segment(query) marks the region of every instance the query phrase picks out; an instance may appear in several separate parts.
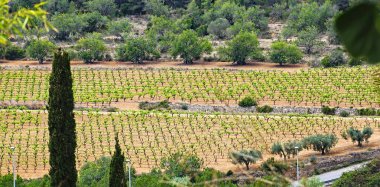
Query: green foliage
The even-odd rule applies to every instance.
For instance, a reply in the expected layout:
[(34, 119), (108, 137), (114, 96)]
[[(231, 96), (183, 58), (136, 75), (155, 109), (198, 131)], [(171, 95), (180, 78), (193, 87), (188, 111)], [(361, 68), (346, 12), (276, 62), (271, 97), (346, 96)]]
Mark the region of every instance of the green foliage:
[(136, 178), (134, 182), (133, 183), (134, 186), (141, 187), (174, 187), (174, 185), (167, 184), (167, 182), (163, 180), (162, 176), (157, 174), (151, 173), (147, 174), (142, 174)]
[(341, 66), (342, 65), (346, 64), (346, 60), (345, 59), (342, 51), (338, 49), (336, 49), (329, 55), (324, 57), (321, 62), (321, 65), (326, 68), (333, 67)]
[(287, 10), (287, 5), (284, 3), (277, 3), (273, 5), (272, 10), (270, 13), (271, 20), (272, 19), (278, 21), (282, 21), (286, 19), (287, 17), (288, 19), (289, 13)]
[(244, 13), (244, 22), (249, 22), (247, 21), (254, 23), (256, 30), (260, 32), (258, 33), (263, 33), (268, 31), (269, 27), (268, 28), (269, 19), (265, 14), (265, 10), (258, 6), (251, 6), (253, 7), (249, 7)]
[(233, 163), (236, 164), (245, 164), (247, 170), (249, 170), (249, 165), (253, 163), (255, 163), (259, 160), (262, 159), (262, 155), (260, 151), (254, 150), (243, 150), (239, 151), (235, 151), (230, 154), (230, 158), (231, 158)]
[(279, 155), (281, 157), (285, 159), (283, 160), (289, 159), (292, 155), (294, 158), (297, 154), (297, 150), (294, 148), (297, 147), (298, 147), (298, 152), (300, 152), (302, 151), (304, 146), (302, 142), (294, 140), (293, 141), (289, 141), (284, 143), (277, 142), (272, 145), (271, 152), (273, 154)]
[(99, 12), (101, 15), (111, 17), (115, 16), (116, 10), (116, 5), (113, 1), (95, 0), (92, 0), (85, 2), (85, 5), (88, 11), (92, 12), (95, 11)]
[(342, 111), (338, 114), (342, 117), (348, 117), (350, 115), (349, 112), (345, 111)]
[(104, 42), (99, 38), (92, 37), (88, 37), (86, 38), (82, 38), (77, 42), (76, 49), (78, 52), (78, 56), (86, 63), (93, 63), (93, 62), (98, 60), (99, 61), (103, 59), (106, 51), (106, 47)]
[(271, 106), (265, 105), (263, 106), (258, 106), (256, 107), (256, 111), (259, 113), (269, 113), (273, 111), (273, 108)]
[(289, 167), (286, 163), (278, 161), (277, 161), (272, 157), (271, 157), (261, 164), (261, 169), (265, 171), (266, 172), (272, 173), (272, 172), (276, 173), (283, 174), (289, 169)]
[(111, 21), (107, 23), (107, 30), (109, 34), (121, 37), (125, 34), (130, 32), (132, 30), (132, 26), (128, 19), (126, 18), (122, 19), (120, 19)]
[(120, 13), (120, 15), (140, 15), (144, 13), (145, 13), (145, 1), (139, 0), (115, 0), (115, 2), (119, 9)]
[(46, 8), (48, 12), (57, 14), (62, 13), (67, 13), (69, 11), (70, 7), (70, 1), (68, 0), (51, 0), (47, 1), (47, 8)]
[(357, 58), (364, 57), (370, 62), (375, 63), (380, 61), (380, 53), (375, 51), (380, 51), (380, 20), (379, 7), (374, 3), (368, 1), (359, 4), (350, 9), (338, 17), (335, 24), (336, 30), (343, 43), (347, 50), (352, 56)]
[(244, 98), (237, 104), (241, 107), (248, 107), (257, 106), (257, 104), (256, 100), (254, 100), (251, 96), (250, 98), (249, 96)]
[(43, 178), (34, 179), (28, 180), (23, 180), (23, 182), (21, 184), (16, 181), (16, 185), (23, 187), (49, 187), (50, 185), (50, 179), (48, 175), (44, 175)]
[(29, 57), (33, 58), (38, 60), (40, 64), (42, 64), (45, 58), (51, 54), (52, 54), (56, 47), (55, 46), (53, 43), (47, 40), (32, 40), (26, 49), (26, 51)]
[(347, 133), (353, 142), (358, 142), (358, 146), (361, 147), (362, 147), (362, 142), (364, 141), (368, 143), (368, 139), (372, 136), (373, 132), (372, 128), (368, 127), (365, 127), (362, 132), (357, 129), (355, 129), (351, 127), (351, 128), (347, 130)]
[(333, 134), (321, 135), (323, 134), (317, 134), (319, 135), (315, 135), (304, 138), (303, 141), (304, 147), (308, 149), (312, 149), (315, 151), (319, 151), (323, 155), (328, 152), (330, 151), (330, 149), (336, 145), (338, 141), (338, 138)]
[(230, 26), (227, 30), (227, 34), (228, 38), (233, 38), (238, 34), (241, 32), (254, 32), (255, 30), (255, 25), (254, 23), (249, 21), (245, 22), (237, 21), (239, 22), (235, 22), (234, 25)]
[(227, 19), (223, 18), (219, 18), (214, 21), (211, 22), (208, 26), (207, 31), (208, 33), (213, 35), (220, 39), (222, 39), (226, 37), (227, 35), (227, 28), (231, 27), (230, 26), (230, 24)]
[(357, 112), (358, 115), (363, 116), (372, 116), (379, 115), (380, 113), (380, 111), (373, 108), (361, 108), (363, 109), (358, 109)]
[(254, 33), (246, 32), (242, 32), (237, 35), (230, 41), (227, 42), (227, 46), (219, 49), (219, 53), (223, 56), (223, 55), (227, 57), (233, 61), (233, 63), (235, 63), (239, 65), (243, 65), (246, 64), (246, 60), (249, 58), (254, 58), (260, 55), (262, 53), (261, 52), (259, 48), (259, 43), (257, 37)]
[(195, 155), (188, 155), (178, 152), (176, 153), (171, 155), (167, 157), (162, 158), (160, 166), (164, 170), (166, 175), (167, 175), (171, 178), (176, 177), (183, 177), (188, 176), (192, 177), (199, 172), (200, 169), (203, 164), (203, 161)]
[(127, 182), (125, 178), (125, 171), (124, 167), (125, 163), (124, 164), (125, 157), (124, 159), (124, 154), (122, 154), (121, 149), (119, 143), (118, 137), (116, 135), (115, 140), (115, 151), (112, 157), (110, 166), (109, 175), (109, 186), (112, 187), (125, 187)]
[(296, 42), (298, 46), (303, 47), (305, 50), (306, 54), (311, 54), (319, 51), (319, 50), (324, 44), (324, 42), (320, 40), (319, 35), (318, 29), (314, 26), (311, 26), (307, 27), (298, 34), (298, 37)]
[(75, 14), (57, 14), (52, 16), (51, 21), (54, 26), (54, 27), (58, 29), (58, 32), (52, 32), (51, 35), (54, 39), (61, 40), (66, 40), (70, 38), (78, 36), (86, 25), (86, 23), (81, 20), (80, 16), (79, 16)]
[(96, 32), (106, 29), (108, 21), (107, 17), (101, 15), (99, 12), (95, 11), (95, 12), (86, 13), (79, 15), (79, 19), (81, 20), (75, 20), (84, 22), (84, 25), (82, 29), (82, 34)]
[(4, 55), (5, 59), (10, 60), (16, 60), (21, 59), (25, 57), (25, 50), (22, 48), (18, 46), (14, 45), (9, 45), (5, 47), (5, 51)]
[(152, 57), (158, 58), (159, 57), (159, 53), (149, 41), (142, 37), (139, 37), (135, 38), (129, 38), (125, 44), (118, 47), (117, 52), (118, 60), (129, 61), (140, 64), (144, 62), (142, 61)]
[(146, 34), (147, 38), (156, 45), (161, 52), (165, 52), (170, 48), (171, 44), (175, 38), (175, 36), (178, 32), (178, 28), (176, 24), (171, 20), (164, 17), (160, 17), (153, 16), (149, 18), (151, 19), (150, 20)]
[(109, 176), (110, 168), (111, 158), (107, 157), (101, 157), (101, 158), (93, 162), (89, 162), (82, 166), (82, 167), (79, 172), (79, 177), (78, 186), (86, 187), (95, 186), (108, 186), (109, 182)]
[(76, 142), (76, 125), (73, 112), (74, 106), (74, 99), (72, 87), (73, 82), (70, 67), (70, 60), (68, 54), (59, 50), (59, 51), (55, 53), (52, 68), (52, 72), (50, 78), (50, 82), (48, 106), (48, 116), (49, 138), (49, 149), (50, 155), (49, 159), (50, 167), (49, 174), (51, 178), (50, 185), (53, 186), (76, 186), (77, 176), (75, 156), (77, 143)]
[(217, 180), (224, 177), (225, 175), (221, 172), (217, 170), (210, 168), (205, 168), (203, 171), (196, 175), (194, 179), (194, 183), (198, 183), (200, 184), (206, 182), (210, 182), (214, 180)]
[(363, 64), (364, 63), (361, 59), (355, 58), (350, 58), (349, 62), (348, 60), (348, 65), (351, 67), (355, 66), (359, 66)]
[(147, 0), (146, 5), (146, 11), (151, 15), (158, 16), (158, 17), (162, 16), (165, 17), (169, 17), (170, 15), (170, 7), (166, 6), (161, 0)]
[[(8, 175), (0, 176), (0, 186), (4, 186), (5, 187), (9, 186), (13, 186), (13, 174), (6, 174)], [(19, 184), (23, 183), (23, 179), (19, 176), (17, 174), (16, 183)]]
[(319, 180), (320, 179), (316, 177), (312, 177), (310, 178), (304, 178), (301, 180), (301, 184), (306, 187), (323, 187), (324, 185), (324, 183)]
[(179, 54), (181, 58), (183, 58), (185, 64), (190, 64), (195, 60), (200, 58), (203, 53), (210, 53), (212, 49), (211, 43), (208, 40), (204, 39), (198, 37), (197, 33), (191, 30), (186, 30), (181, 33), (173, 42), (172, 47), (170, 52), (173, 57), (177, 57)]
[(288, 18), (287, 23), (283, 31), (283, 35), (286, 37), (291, 37), (289, 36), (297, 35), (300, 31), (304, 30), (308, 27), (312, 26), (316, 26), (319, 32), (323, 32), (326, 31), (326, 27), (325, 23), (329, 18), (334, 17), (335, 11), (330, 1), (326, 1), (321, 7), (318, 3), (314, 2), (308, 3), (300, 3), (296, 6), (292, 8), (292, 11)]
[(323, 114), (328, 115), (335, 115), (336, 108), (331, 108), (327, 106), (322, 106), (321, 110)]
[(139, 104), (139, 109), (146, 110), (163, 110), (163, 109), (165, 110), (170, 109), (170, 101), (169, 103), (166, 99), (165, 101), (162, 101), (157, 103), (141, 102)]
[(378, 186), (380, 183), (380, 161), (379, 159), (375, 159), (369, 163), (365, 166), (358, 169), (357, 170), (343, 173), (343, 174), (339, 179), (334, 182), (332, 186), (335, 187), (359, 186)]
[(288, 43), (281, 41), (276, 42), (272, 43), (271, 48), (270, 54), (270, 58), (273, 62), (278, 63), (282, 66), (285, 63), (296, 64), (301, 62), (303, 55), (300, 49), (296, 46), (292, 44), (286, 44)]

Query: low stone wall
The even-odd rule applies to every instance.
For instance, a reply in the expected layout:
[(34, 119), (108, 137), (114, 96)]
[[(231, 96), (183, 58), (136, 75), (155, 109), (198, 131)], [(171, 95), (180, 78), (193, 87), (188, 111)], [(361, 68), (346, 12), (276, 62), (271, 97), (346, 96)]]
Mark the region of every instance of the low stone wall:
[[(199, 105), (190, 105), (186, 104), (182, 103), (184, 104), (170, 104), (170, 107), (175, 110), (182, 110), (186, 105), (186, 107), (188, 111), (199, 112), (216, 112), (237, 113), (256, 113), (256, 107), (251, 107), (247, 108), (236, 106), (221, 106)], [(273, 108), (273, 112), (270, 113), (279, 114), (288, 114), (292, 113), (303, 114), (322, 114), (322, 109), (319, 107), (303, 107), (283, 106), (270, 106)], [(356, 115), (357, 109), (349, 108), (337, 108), (336, 111), (336, 115), (339, 115), (341, 111), (346, 111), (351, 115)]]

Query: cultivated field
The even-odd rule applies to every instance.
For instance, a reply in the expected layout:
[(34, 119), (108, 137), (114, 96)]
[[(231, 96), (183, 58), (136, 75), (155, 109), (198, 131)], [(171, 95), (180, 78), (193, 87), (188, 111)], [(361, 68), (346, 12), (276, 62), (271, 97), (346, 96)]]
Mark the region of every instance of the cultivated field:
[[(118, 112), (110, 113), (88, 112), (75, 112), (77, 127), (77, 167), (81, 166), (87, 161), (92, 161), (102, 156), (110, 156), (114, 150), (114, 139), (116, 132), (119, 136), (120, 143), (128, 158), (131, 158), (134, 167), (139, 171), (147, 171), (160, 163), (160, 158), (179, 151), (196, 154), (204, 160), (207, 167), (211, 165), (218, 169), (223, 168), (227, 165), (231, 166), (231, 160), (227, 157), (231, 151), (252, 148), (263, 151), (264, 155), (268, 155), (272, 143), (294, 139), (300, 139), (305, 136), (321, 133), (336, 133), (340, 139), (340, 143), (345, 142), (340, 136), (341, 132), (350, 127), (361, 128), (365, 126), (369, 126), (375, 129), (375, 137), (379, 135), (377, 128), (380, 124), (380, 118), (373, 118), (351, 117), (347, 118), (318, 116), (284, 115), (240, 114), (234, 115), (216, 113), (212, 114), (196, 113), (161, 112), (137, 111), (133, 112)], [(48, 158), (48, 138), (47, 111), (8, 110), (0, 110), (0, 135), (1, 139), (0, 150), (0, 174), (8, 173), (11, 169), (11, 161), (9, 145), (16, 145), (16, 152), (18, 167), (18, 174), (25, 177), (40, 177), (48, 172), (49, 167)]]
[[(75, 101), (80, 104), (95, 105), (110, 105), (114, 103), (168, 100), (174, 102), (180, 102), (210, 104), (236, 105), (238, 101), (247, 96), (251, 96), (261, 104), (296, 106), (319, 106), (324, 105), (346, 107), (378, 107), (378, 95), (375, 91), (373, 80), (374, 67), (369, 68), (345, 68), (301, 70), (296, 72), (272, 71), (242, 71), (221, 69), (205, 70), (148, 69), (137, 69), (133, 68), (125, 69), (78, 69), (73, 71)], [(0, 70), (0, 101), (16, 103), (36, 102), (46, 102), (48, 97), (49, 77), (50, 70)]]

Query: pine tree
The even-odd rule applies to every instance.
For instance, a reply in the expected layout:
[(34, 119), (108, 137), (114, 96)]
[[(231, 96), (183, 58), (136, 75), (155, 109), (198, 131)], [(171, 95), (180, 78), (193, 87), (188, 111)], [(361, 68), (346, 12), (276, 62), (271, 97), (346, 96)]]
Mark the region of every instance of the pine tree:
[(68, 53), (59, 50), (54, 55), (54, 57), (50, 79), (49, 97), (48, 106), (49, 146), (50, 158), (49, 162), (51, 167), (49, 173), (51, 180), (51, 186), (70, 187), (75, 187), (77, 179), (77, 172), (75, 164), (76, 136), (76, 127), (73, 110), (74, 108), (74, 101), (72, 87), (72, 79), (70, 67), (70, 62)]
[(125, 187), (126, 185), (125, 175), (124, 166), (124, 156), (121, 152), (121, 149), (119, 143), (117, 135), (115, 139), (116, 142), (115, 147), (115, 151), (111, 161), (110, 168), (110, 173), (109, 186), (112, 187)]

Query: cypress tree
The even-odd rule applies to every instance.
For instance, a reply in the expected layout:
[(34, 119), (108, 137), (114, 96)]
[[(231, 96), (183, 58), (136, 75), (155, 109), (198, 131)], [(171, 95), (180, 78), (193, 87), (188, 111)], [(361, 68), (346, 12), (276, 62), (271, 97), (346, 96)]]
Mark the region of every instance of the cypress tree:
[(112, 187), (125, 187), (126, 185), (125, 175), (124, 166), (124, 155), (121, 153), (121, 149), (119, 143), (117, 135), (115, 139), (116, 142), (115, 147), (115, 151), (112, 157), (111, 163), (110, 166), (110, 173), (109, 186)]
[(67, 53), (59, 49), (54, 55), (54, 57), (50, 79), (49, 97), (48, 106), (49, 149), (50, 155), (49, 163), (51, 168), (50, 169), (49, 174), (51, 178), (51, 186), (70, 187), (75, 187), (77, 179), (77, 172), (75, 164), (76, 136), (76, 127), (73, 110), (74, 108), (74, 101), (72, 87), (72, 82), (73, 82), (71, 74), (69, 57)]

